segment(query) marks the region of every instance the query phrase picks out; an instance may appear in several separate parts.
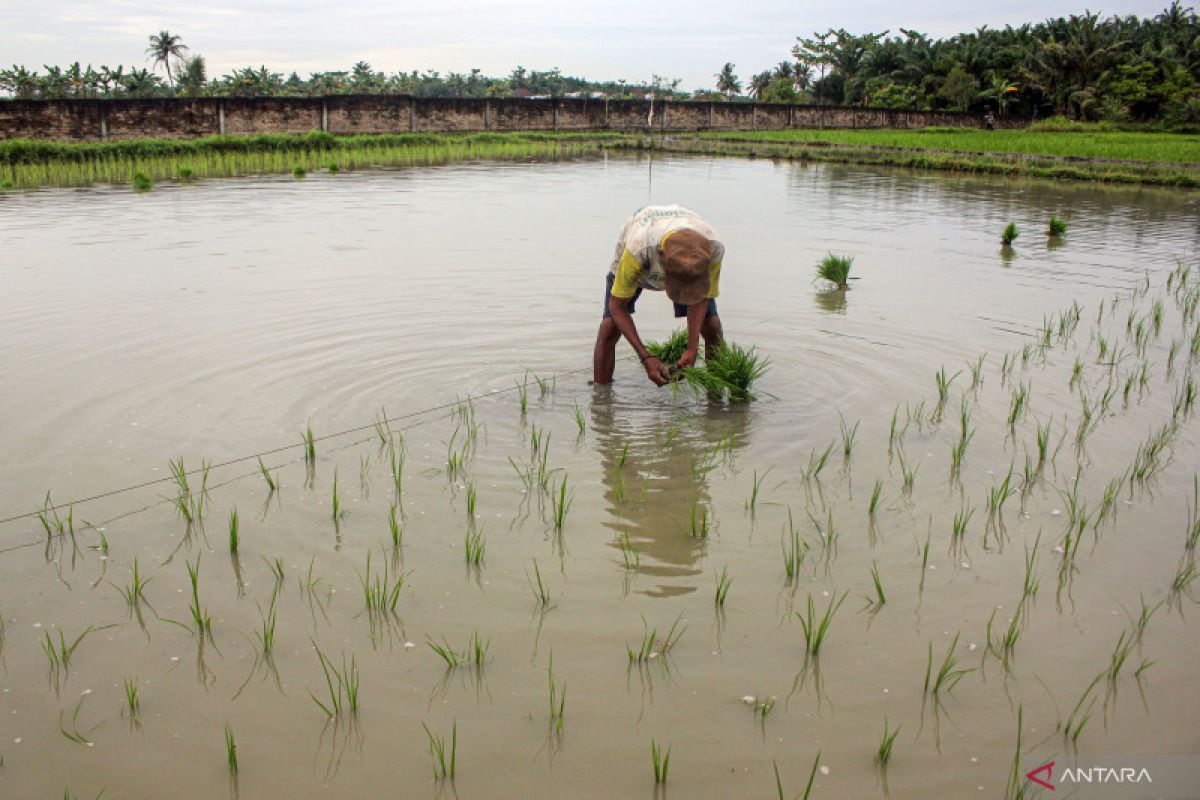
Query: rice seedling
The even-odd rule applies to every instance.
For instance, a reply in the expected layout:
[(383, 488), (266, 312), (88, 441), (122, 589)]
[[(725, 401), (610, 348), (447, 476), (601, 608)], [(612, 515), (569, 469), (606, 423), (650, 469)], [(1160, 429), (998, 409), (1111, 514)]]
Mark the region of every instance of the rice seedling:
[(471, 566), (478, 567), (483, 563), (486, 547), (486, 542), (481, 531), (477, 531), (472, 528), (466, 532), (464, 542), (464, 553), (467, 564)]
[(80, 731), (78, 719), (84, 702), (88, 698), (88, 693), (84, 692), (76, 704), (72, 713), (70, 730), (68, 729), (64, 720), (64, 710), (59, 711), (59, 721), (60, 733), (70, 741), (90, 747), (94, 744), (88, 737), (92, 730), (100, 726), (98, 724), (88, 731)]
[(623, 469), (628, 457), (629, 449), (629, 444), (627, 441), (623, 443), (622, 449), (618, 452), (615, 464), (616, 469), (619, 470)]
[(469, 520), (473, 520), (476, 516), (477, 491), (474, 481), (469, 481), (467, 485), (466, 494), (466, 513)]
[(541, 576), (538, 565), (535, 558), (533, 561), (533, 578), (530, 582), (533, 593), (540, 607), (544, 609), (550, 608), (552, 604), (550, 593)]
[(1001, 384), (1005, 383), (1011, 377), (1011, 373), (1016, 364), (1015, 359), (1011, 354), (1005, 353), (1002, 362), (1000, 370)]
[(1023, 725), (1023, 704), (1018, 705), (1016, 744), (1009, 776), (1006, 786), (1005, 800), (1023, 800), (1025, 796), (1025, 791), (1022, 779), (1023, 775), (1021, 768)]
[(1081, 359), (1077, 356), (1074, 362), (1071, 376), (1068, 383), (1069, 388), (1073, 388), (1075, 384), (1081, 380), (1084, 365)]
[(899, 459), (902, 480), (901, 489), (902, 496), (910, 499), (915, 483), (915, 478), (920, 465), (910, 468), (902, 453), (901, 452)]
[(965, 397), (961, 403), (960, 414), (960, 436), (956, 444), (952, 447), (951, 456), (951, 475), (956, 478), (960, 471), (967, 447), (975, 434), (970, 422), (971, 414)]
[(959, 661), (955, 652), (961, 635), (957, 632), (946, 653), (936, 674), (932, 674), (933, 652), (933, 642), (929, 643), (927, 666), (924, 683), (924, 692), (937, 696), (944, 692), (950, 693), (964, 676), (974, 671), (974, 668), (958, 668)]
[(1193, 378), (1189, 375), (1185, 381), (1181, 384), (1174, 400), (1172, 420), (1176, 420), (1189, 416), (1193, 409), (1195, 403), (1197, 392)]
[(315, 440), (311, 425), (308, 425), (302, 435), (302, 445), (306, 467), (310, 470), (315, 467), (316, 456), (315, 451)]
[(752, 481), (752, 488), (749, 496), (745, 502), (745, 508), (753, 514), (756, 509), (757, 500), (761, 490), (762, 483), (771, 468), (769, 467), (761, 476), (754, 469)]
[(191, 588), (191, 602), (189, 608), (194, 626), (194, 633), (199, 636), (206, 635), (211, 638), (212, 620), (205, 607), (200, 603), (198, 589), (201, 554), (197, 554), (195, 563), (185, 562)]
[(447, 779), (454, 781), (456, 773), (457, 730), (456, 719), (452, 724), (452, 731), (450, 739), (449, 757), (447, 760), (447, 751), (444, 737), (436, 734), (422, 721), (422, 725), (428, 738), (430, 755), (433, 762), (433, 775), (435, 782)]
[(394, 493), (394, 500), (396, 505), (401, 505), (403, 496), (403, 477), (405, 462), (405, 451), (403, 437), (401, 436), (397, 447), (394, 440), (389, 440), (389, 461)]
[(1143, 659), (1142, 663), (1139, 666), (1134, 673), (1135, 680), (1141, 681), (1142, 674), (1157, 662), (1149, 659)]
[(263, 658), (270, 660), (273, 655), (277, 622), (277, 600), (280, 589), (280, 584), (276, 583), (266, 611), (264, 612), (260, 604), (258, 605), (260, 616), (260, 628), (253, 633), (258, 641)]
[(395, 549), (403, 545), (403, 530), (400, 524), (397, 512), (397, 506), (394, 504), (390, 504), (388, 514), (388, 524), (390, 540)]
[(1128, 632), (1122, 631), (1111, 655), (1109, 664), (1104, 671), (1111, 685), (1116, 682), (1135, 645), (1133, 638), (1128, 636)]
[(843, 458), (846, 462), (850, 459), (859, 427), (861, 421), (856, 421), (852, 427), (848, 426), (839, 411), (839, 421), (842, 443)]
[(907, 426), (898, 432), (897, 428), (899, 404), (894, 407), (889, 427), (888, 446), (888, 452), (890, 456), (898, 439), (902, 439)]
[(522, 417), (526, 416), (528, 404), (528, 384), (527, 380), (525, 382), (517, 383), (515, 385), (517, 389), (520, 409)]
[(1086, 441), (1087, 436), (1097, 427), (1100, 421), (1086, 395), (1081, 395), (1081, 412), (1080, 417), (1075, 434), (1075, 441), (1077, 450), (1082, 450)]
[(369, 614), (395, 613), (399, 596), (407, 576), (405, 573), (392, 573), (387, 560), (385, 558), (381, 571), (373, 572), (371, 568), (371, 552), (368, 551), (364, 573), (358, 573), (365, 608)]
[(902, 727), (902, 725), (893, 730), (889, 730), (889, 723), (885, 716), (885, 723), (879, 746), (876, 753), (876, 761), (882, 768), (886, 768), (891, 758), (895, 741)]
[(1153, 478), (1164, 466), (1163, 459), (1176, 431), (1174, 422), (1165, 424), (1149, 434), (1146, 440), (1140, 445), (1131, 468), (1131, 476), (1133, 480), (1143, 485)]
[(540, 377), (535, 373), (533, 376), (535, 382), (539, 388), (539, 398), (544, 398), (549, 394), (553, 392), (555, 387), (556, 379), (552, 378), (546, 379)]
[(573, 502), (573, 493), (568, 493), (568, 483), (567, 476), (565, 473), (556, 492), (551, 494), (552, 506), (552, 514), (555, 530), (561, 530), (564, 526), (567, 514)]
[(1171, 587), (1172, 592), (1178, 594), (1187, 590), (1190, 586), (1200, 575), (1195, 561), (1189, 558), (1182, 561), (1175, 575), (1172, 580)]
[(1011, 660), (1021, 633), (1020, 621), (1024, 612), (1022, 599), (1009, 621), (1009, 625), (998, 643), (992, 638), (992, 628), (996, 612), (995, 608), (990, 616), (986, 626), (985, 637), (987, 645), (987, 652), (994, 654), (999, 658), (1006, 671), (1010, 670)]
[(708, 508), (700, 504), (698, 500), (693, 500), (690, 510), (688, 534), (693, 538), (707, 539), (709, 532)]
[(848, 590), (838, 598), (831, 596), (829, 603), (824, 613), (818, 619), (814, 605), (812, 595), (808, 595), (805, 613), (795, 612), (801, 624), (807, 654), (817, 657), (828, 634), (834, 616), (847, 596)]
[(1067, 229), (1067, 224), (1056, 216), (1052, 215), (1049, 220), (1047, 234), (1050, 237), (1061, 237), (1065, 236)]
[(335, 467), (332, 486), (331, 507), (331, 517), (336, 526), (344, 517), (346, 512), (343, 507), (339, 489), (338, 472)]
[(357, 716), (359, 696), (359, 675), (356, 659), (353, 655), (347, 663), (346, 654), (342, 652), (342, 666), (340, 670), (321, 650), (314, 640), (313, 647), (319, 658), (326, 684), (327, 695), (324, 702), (310, 691), (310, 696), (313, 700), (330, 719), (341, 718), (345, 712), (352, 716)]
[(1164, 309), (1163, 304), (1161, 300), (1155, 300), (1152, 306), (1150, 314), (1150, 320), (1154, 335), (1157, 339), (1161, 332)]
[(631, 664), (646, 662), (658, 656), (664, 656), (670, 653), (678, 643), (687, 628), (686, 624), (681, 627), (682, 615), (678, 615), (664, 637), (660, 639), (657, 634), (657, 629), (650, 628), (644, 616), (642, 617), (644, 631), (643, 636), (636, 648), (627, 644), (627, 655)]
[(977, 360), (973, 362), (968, 362), (967, 366), (971, 372), (972, 380), (970, 388), (975, 389), (983, 384), (983, 367), (986, 356), (986, 352), (979, 356)]
[(586, 431), (586, 420), (582, 412), (577, 403), (574, 407), (574, 416), (577, 426), (579, 435), (582, 436)]
[(328, 172), (332, 175), (336, 175), (340, 172), (340, 168), (338, 162), (330, 162), (327, 167)]
[(717, 584), (715, 594), (715, 605), (720, 608), (724, 607), (729, 590), (732, 582), (728, 575), (728, 567), (724, 566), (721, 573), (717, 578)]
[(1012, 485), (1013, 467), (1010, 462), (1010, 467), (1003, 481), (989, 489), (987, 496), (988, 519), (989, 525), (1003, 524), (1003, 507), (1005, 503), (1017, 491)]
[(651, 744), (652, 754), (652, 762), (655, 784), (660, 785), (666, 784), (668, 777), (671, 748), (669, 747), (663, 752), (655, 739), (652, 738)]
[(144, 591), (147, 585), (151, 582), (152, 578), (142, 580), (139, 573), (138, 558), (134, 557), (131, 580), (123, 587), (116, 587), (125, 600), (131, 611), (137, 608), (145, 599)]
[(224, 731), (225, 745), (226, 749), (228, 766), (231, 776), (236, 776), (238, 772), (237, 746), (235, 740), (234, 734), (229, 724), (226, 723)]
[(1131, 637), (1134, 643), (1140, 645), (1149, 622), (1155, 612), (1165, 604), (1165, 600), (1161, 600), (1156, 604), (1152, 606), (1147, 605), (1144, 596), (1139, 595), (1140, 605), (1140, 611), (1136, 618), (1126, 610), (1126, 615), (1130, 620), (1132, 627)]
[(1189, 552), (1193, 552), (1200, 541), (1200, 475), (1194, 475), (1193, 484), (1193, 496), (1188, 505), (1185, 533), (1185, 549)]
[(1096, 698), (1091, 694), (1105, 674), (1101, 671), (1085, 689), (1065, 722), (1059, 725), (1064, 734), (1064, 738), (1070, 740), (1072, 744), (1076, 744), (1083, 730), (1091, 717)]
[(802, 471), (802, 478), (805, 483), (815, 480), (819, 480), (820, 473), (825, 466), (829, 456), (835, 444), (834, 440), (830, 442), (827, 447), (818, 454), (815, 448), (810, 452), (807, 466)]
[(874, 518), (881, 503), (883, 483), (882, 480), (877, 479), (874, 484), (871, 496), (868, 503), (868, 514), (870, 518)]
[(1011, 246), (1014, 241), (1018, 238), (1019, 234), (1016, 224), (1013, 222), (1009, 222), (1002, 232), (1001, 241), (1004, 246)]
[(974, 506), (973, 508), (964, 497), (960, 510), (955, 513), (952, 523), (952, 532), (951, 543), (952, 547), (961, 547), (965, 539), (968, 524), (974, 512)]
[(1023, 417), (1028, 405), (1030, 390), (1029, 384), (1021, 383), (1012, 393), (1008, 418), (1008, 423), (1011, 428)]
[(90, 624), (86, 629), (68, 644), (64, 633), (60, 627), (58, 631), (58, 640), (57, 645), (51, 637), (49, 631), (44, 631), (44, 638), (41, 643), (41, 647), (48, 660), (50, 671), (56, 675), (65, 674), (69, 671), (71, 661), (78, 647), (86, 636), (94, 629)]
[(139, 678), (136, 675), (129, 678), (125, 678), (123, 682), (123, 687), (125, 703), (122, 709), (122, 715), (131, 722), (136, 722), (140, 716)]
[(294, 178), (299, 179), (306, 177), (307, 172), (306, 167), (299, 165), (295, 165), (292, 170), (292, 174)]
[(666, 365), (672, 365), (678, 362), (686, 351), (688, 343), (687, 333), (686, 329), (676, 329), (663, 341), (645, 341), (645, 347), (649, 353)]
[(623, 562), (626, 570), (634, 570), (640, 567), (640, 553), (632, 544), (627, 531), (624, 532), (619, 540), (619, 544), (622, 555)]
[(755, 696), (748, 696), (742, 700), (751, 705), (755, 716), (760, 723), (764, 723), (777, 704), (777, 698), (772, 696), (768, 696), (761, 692)]
[(277, 489), (277, 484), (271, 473), (267, 468), (260, 457), (258, 459), (258, 465), (260, 469), (260, 473), (263, 477), (268, 487), (270, 494), (273, 494)]
[(769, 358), (758, 355), (755, 348), (746, 349), (732, 342), (724, 341), (705, 357), (702, 367), (684, 368), (679, 373), (692, 387), (716, 397), (726, 395), (731, 402), (744, 402), (756, 399), (751, 387), (771, 368)]
[(466, 652), (469, 663), (477, 668), (481, 668), (485, 665), (488, 651), (490, 647), (490, 639), (484, 640), (481, 638), (477, 630), (474, 630), (468, 644), (468, 648)]
[(886, 602), (886, 597), (878, 571), (877, 565), (873, 560), (871, 570), (871, 576), (875, 594), (875, 598), (867, 597), (868, 605), (872, 606), (877, 610), (883, 606)]
[(184, 182), (190, 182), (194, 175), (192, 168), (185, 166), (179, 168), (178, 173), (179, 178)]
[(554, 727), (556, 733), (561, 733), (565, 717), (566, 687), (565, 681), (557, 681), (553, 669), (553, 654), (551, 650), (547, 671), (549, 702), (549, 721)]
[(240, 535), (239, 531), (240, 527), (237, 509), (233, 508), (230, 513), (228, 530), (229, 534), (229, 549), (231, 554), (237, 554), (240, 542)]
[(949, 395), (949, 387), (961, 372), (957, 372), (947, 378), (947, 374), (943, 365), (935, 374), (935, 380), (938, 396), (938, 405), (939, 409), (944, 406), (948, 399)]
[(798, 576), (802, 564), (809, 548), (808, 544), (801, 539), (800, 533), (793, 523), (790, 507), (788, 513), (788, 522), (782, 547), (784, 567), (786, 578), (790, 582)]
[(842, 290), (848, 289), (848, 281), (854, 257), (847, 255), (836, 255), (830, 252), (818, 264), (816, 270), (817, 278), (832, 283), (834, 288)]
[(138, 171), (133, 174), (131, 181), (131, 186), (135, 192), (147, 192), (152, 190), (154, 183), (152, 179), (143, 172)]

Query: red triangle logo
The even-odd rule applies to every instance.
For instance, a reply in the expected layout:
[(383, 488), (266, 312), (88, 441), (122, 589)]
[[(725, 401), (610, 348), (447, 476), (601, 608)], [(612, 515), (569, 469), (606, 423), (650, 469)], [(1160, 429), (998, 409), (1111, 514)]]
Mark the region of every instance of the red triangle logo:
[[(1052, 771), (1056, 761), (1052, 761), (1027, 773), (1026, 778), (1033, 782), (1054, 792), (1055, 786), (1048, 781), (1052, 778)], [(1045, 780), (1037, 777), (1040, 773), (1045, 773)]]

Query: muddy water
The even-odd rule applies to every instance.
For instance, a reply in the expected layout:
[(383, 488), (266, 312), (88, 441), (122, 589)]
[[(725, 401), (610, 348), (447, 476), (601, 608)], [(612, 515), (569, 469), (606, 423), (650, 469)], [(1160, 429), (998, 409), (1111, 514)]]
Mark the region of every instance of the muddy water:
[[(732, 161), (598, 160), (555, 164), (477, 165), (202, 183), (135, 196), (123, 190), (50, 191), (0, 196), (0, 317), (1, 519), (35, 511), (47, 491), (60, 503), (169, 478), (169, 460), (211, 468), (202, 524), (185, 524), (169, 480), (74, 505), (73, 526), (47, 540), (40, 520), (26, 515), (0, 524), (0, 796), (186, 797), (569, 796), (652, 796), (651, 740), (672, 748), (668, 789), (681, 797), (775, 796), (774, 761), (789, 796), (802, 790), (819, 751), (813, 797), (1004, 796), (1022, 713), (1021, 773), (1053, 759), (1198, 754), (1196, 587), (1170, 592), (1184, 549), (1193, 475), (1200, 469), (1195, 420), (1181, 410), (1151, 481), (1123, 481), (1111, 507), (1102, 503), (1106, 484), (1125, 475), (1146, 435), (1166, 424), (1195, 364), (1173, 269), (1197, 262), (1196, 194)], [(611, 389), (586, 384), (605, 265), (623, 217), (648, 201), (689, 203), (723, 232), (729, 253), (719, 301), (728, 334), (772, 358), (760, 401), (736, 408), (653, 387), (625, 360)], [(340, 669), (353, 660), (359, 677), (358, 711), (327, 720), (328, 691), (315, 645)], [(360, 583), (371, 553), (370, 572), (406, 575), (393, 615), (366, 612)], [(827, 250), (856, 256), (850, 292), (821, 292), (811, 268)], [(1115, 679), (1094, 682), (1144, 600), (1157, 608)], [(806, 658), (800, 618), (811, 596), (818, 614), (845, 592), (818, 658)], [(1037, 586), (1006, 664), (986, 646), (988, 617), (997, 651), (1021, 597), (1029, 552)], [(929, 646), (937, 666), (957, 635), (961, 681), (935, 698), (923, 690)], [(458, 742), (456, 780), (436, 783), (423, 725)], [(474, 631), (490, 643), (484, 665), (447, 669), (426, 639), (465, 650)], [(1075, 477), (1088, 520), (1073, 566), (1061, 567)], [(644, 334), (663, 337), (673, 326), (665, 299), (645, 296), (636, 315)], [(1039, 425), (1051, 425), (1050, 455), (1024, 492), (1021, 473)], [(211, 638), (194, 634), (187, 564), (199, 565), (198, 600), (212, 620)], [(781, 552), (790, 523), (807, 551), (797, 578), (786, 581)], [(259, 639), (280, 559), (274, 655), (264, 660)], [(389, 531), (393, 451), (404, 453), (397, 548)], [(990, 525), (986, 496), (1013, 465), (1015, 493)], [(1091, 717), (1072, 746), (1056, 728), (1081, 700)], [(54, 666), (40, 645), (85, 633), (66, 666)], [(950, 470), (964, 402), (973, 432), (957, 477)], [(133, 613), (122, 596), (135, 560), (150, 582)], [(885, 720), (901, 730), (887, 771), (874, 764)], [(547, 671), (568, 693), (561, 730), (550, 720)], [(1041, 231), (1052, 212), (1072, 225), (1065, 243), (1048, 243)], [(658, 633), (653, 659), (629, 663), (648, 626)], [(1023, 232), (1012, 253), (1000, 253), (998, 233), (1012, 219)], [(231, 781), (224, 746), (226, 724), (235, 734), (240, 771)], [(552, 495), (565, 479), (571, 506), (556, 530)], [(307, 423), (319, 439), (311, 470), (297, 445)], [(1013, 391), (1029, 387), (1029, 411), (1008, 426)], [(726, 567), (732, 583), (723, 611), (713, 607), (717, 576)], [(469, 530), (486, 544), (478, 568), (463, 557)], [(536, 431), (546, 448), (546, 492), (529, 441)], [(535, 562), (551, 598), (543, 609), (530, 588)], [(124, 712), (126, 678), (139, 686), (140, 714)], [(939, 419), (935, 373), (954, 377)], [(238, 509), (239, 553), (230, 556), (227, 519)], [(270, 493), (253, 456), (261, 452), (280, 489)], [(858, 431), (845, 459), (838, 415)], [(383, 407), (393, 419), (382, 439), (370, 423)], [(1095, 425), (1076, 447), (1086, 397)], [(1073, 331), (1056, 327), (1073, 302), (1081, 309)], [(806, 481), (802, 474), (832, 442), (826, 465)], [(662, 640), (676, 619), (684, 634), (665, 653)], [(765, 718), (743, 697), (776, 698)], [(874, 565), (887, 601), (872, 607)], [(954, 515), (969, 516), (961, 541), (953, 541)], [(985, 354), (978, 386), (966, 364)], [(916, 469), (912, 493), (903, 492), (903, 468)], [(873, 519), (867, 508), (877, 480), (882, 494)], [(335, 475), (343, 518), (331, 518)], [(525, 412), (515, 386), (529, 374)]]

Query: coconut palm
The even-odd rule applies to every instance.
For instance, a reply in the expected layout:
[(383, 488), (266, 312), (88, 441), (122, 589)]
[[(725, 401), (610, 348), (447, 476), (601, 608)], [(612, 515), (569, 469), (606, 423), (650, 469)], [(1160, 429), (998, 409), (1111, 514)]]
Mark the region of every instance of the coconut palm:
[(715, 74), (717, 81), (716, 88), (728, 97), (732, 97), (740, 92), (742, 87), (741, 83), (734, 71), (734, 64), (728, 61), (722, 68), (720, 72)]
[(182, 37), (170, 34), (168, 30), (163, 30), (158, 33), (149, 37), (150, 45), (146, 51), (147, 56), (152, 57), (155, 69), (160, 63), (165, 67), (169, 84), (174, 88), (174, 80), (171, 68), (171, 58), (182, 59), (184, 54), (188, 49), (182, 42)]

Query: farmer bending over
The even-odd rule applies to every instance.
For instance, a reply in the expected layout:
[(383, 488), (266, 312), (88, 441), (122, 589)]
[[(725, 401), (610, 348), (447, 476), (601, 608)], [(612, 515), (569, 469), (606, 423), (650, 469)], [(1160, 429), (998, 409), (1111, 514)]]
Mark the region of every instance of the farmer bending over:
[(722, 328), (715, 301), (724, 248), (715, 231), (692, 211), (677, 205), (645, 207), (634, 214), (623, 226), (606, 282), (605, 306), (594, 350), (594, 383), (609, 384), (613, 378), (616, 344), (623, 335), (633, 348), (651, 381), (660, 386), (670, 381), (666, 365), (649, 353), (641, 340), (632, 318), (636, 301), (643, 289), (665, 291), (674, 306), (675, 318), (687, 318), (687, 349), (676, 366), (690, 367), (695, 365), (700, 335), (705, 339), (706, 355), (710, 355), (722, 339)]

